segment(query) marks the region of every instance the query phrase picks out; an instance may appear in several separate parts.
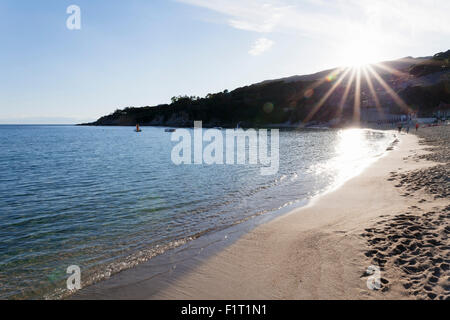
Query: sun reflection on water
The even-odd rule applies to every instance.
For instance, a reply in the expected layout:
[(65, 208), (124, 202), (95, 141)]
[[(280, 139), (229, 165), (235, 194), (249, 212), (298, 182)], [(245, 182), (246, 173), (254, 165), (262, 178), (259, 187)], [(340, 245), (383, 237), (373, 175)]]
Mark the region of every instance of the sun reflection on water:
[(334, 149), (335, 156), (325, 163), (319, 164), (314, 168), (316, 174), (330, 176), (333, 180), (330, 189), (335, 189), (350, 179), (358, 175), (366, 168), (373, 163), (384, 154), (389, 144), (393, 139), (393, 132), (387, 132), (365, 129), (345, 129), (337, 132), (338, 140)]

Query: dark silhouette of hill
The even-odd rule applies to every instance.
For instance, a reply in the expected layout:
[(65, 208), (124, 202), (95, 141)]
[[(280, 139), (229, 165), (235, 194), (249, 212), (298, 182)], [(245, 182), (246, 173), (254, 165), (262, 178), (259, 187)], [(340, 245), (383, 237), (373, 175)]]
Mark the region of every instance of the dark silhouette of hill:
[(450, 49), (449, 51), (436, 54), (434, 57), (423, 62), (413, 66), (410, 71), (411, 74), (417, 77), (425, 76), (434, 73), (439, 72), (450, 71)]
[[(275, 80), (270, 80), (233, 90), (210, 94), (203, 98), (182, 96), (172, 98), (172, 103), (151, 107), (130, 107), (119, 109), (112, 113), (86, 125), (118, 125), (131, 126), (135, 125), (191, 127), (194, 120), (202, 120), (205, 127), (234, 127), (239, 123), (242, 127), (281, 126), (303, 122), (321, 122), (333, 120), (338, 125), (354, 119), (355, 105), (359, 105), (363, 109), (374, 108), (378, 105), (392, 114), (405, 114), (405, 106), (400, 105), (396, 97), (400, 97), (408, 107), (422, 115), (430, 115), (440, 103), (450, 103), (450, 83), (449, 50), (431, 57), (419, 58), (407, 58), (375, 64), (359, 71), (355, 69), (336, 69), (324, 71), (311, 75), (297, 76)], [(357, 78), (361, 79), (359, 86)], [(376, 92), (376, 99), (372, 93)]]

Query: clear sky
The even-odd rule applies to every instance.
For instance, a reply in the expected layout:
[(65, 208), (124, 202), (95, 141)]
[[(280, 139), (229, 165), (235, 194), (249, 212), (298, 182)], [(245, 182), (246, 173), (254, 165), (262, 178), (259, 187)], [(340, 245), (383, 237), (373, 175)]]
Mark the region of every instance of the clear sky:
[[(152, 105), (169, 102), (172, 96), (183, 94), (201, 96), (211, 93), (280, 77), (312, 73), (337, 66), (386, 60), (409, 56), (425, 56), (450, 49), (450, 1), (446, 0), (183, 0), (39, 0), (0, 0), (0, 123), (70, 123), (95, 119), (122, 107)], [(70, 15), (65, 12), (69, 5), (77, 5), (81, 10), (81, 30), (69, 30), (65, 24)]]

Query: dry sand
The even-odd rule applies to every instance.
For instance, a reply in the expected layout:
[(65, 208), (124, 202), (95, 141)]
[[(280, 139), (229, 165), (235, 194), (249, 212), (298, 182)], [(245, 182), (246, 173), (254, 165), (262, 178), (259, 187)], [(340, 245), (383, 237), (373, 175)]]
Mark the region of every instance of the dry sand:
[[(319, 198), (307, 207), (295, 210), (271, 222), (258, 227), (154, 295), (146, 297), (152, 299), (417, 299), (449, 299), (450, 291), (448, 224), (450, 203), (448, 197), (437, 197), (423, 187), (411, 187), (411, 183), (417, 181), (417, 177), (410, 177), (415, 172), (426, 171), (435, 164), (423, 158), (430, 152), (420, 145), (418, 136), (401, 134), (396, 147), (357, 177), (347, 182), (340, 188)], [(377, 265), (381, 268), (382, 286), (380, 290), (368, 290), (367, 283), (368, 275), (364, 273), (370, 265)]]

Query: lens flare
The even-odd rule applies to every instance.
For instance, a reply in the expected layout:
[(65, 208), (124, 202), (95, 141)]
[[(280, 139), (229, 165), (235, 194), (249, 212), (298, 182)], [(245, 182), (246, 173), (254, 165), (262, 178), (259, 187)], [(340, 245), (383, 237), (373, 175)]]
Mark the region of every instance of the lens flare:
[(312, 97), (314, 94), (314, 89), (307, 89), (304, 94), (304, 97), (308, 99)]
[(274, 106), (273, 103), (269, 102), (268, 102), (264, 104), (263, 109), (266, 114), (270, 114), (274, 110)]
[(332, 81), (336, 80), (336, 74), (331, 74), (326, 77), (328, 78), (326, 78), (328, 82), (332, 82)]

